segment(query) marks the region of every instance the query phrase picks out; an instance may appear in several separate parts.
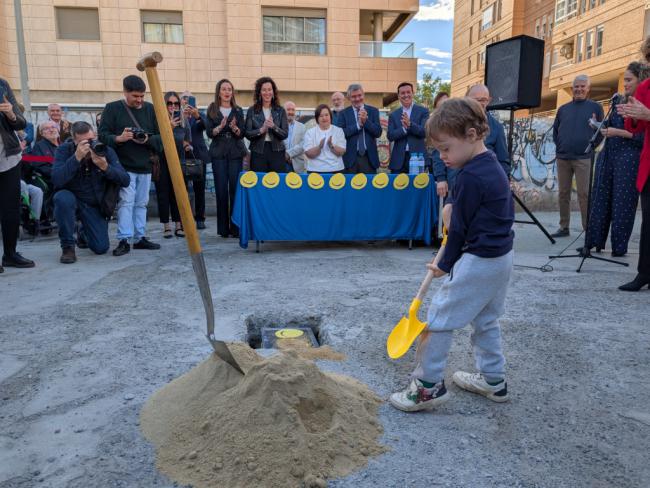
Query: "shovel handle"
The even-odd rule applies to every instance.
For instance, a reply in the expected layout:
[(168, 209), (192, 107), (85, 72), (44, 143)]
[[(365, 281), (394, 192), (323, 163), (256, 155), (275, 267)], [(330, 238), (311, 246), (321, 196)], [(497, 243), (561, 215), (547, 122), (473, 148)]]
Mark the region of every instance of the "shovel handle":
[(423, 301), (430, 285), (434, 278), (433, 270), (429, 270), (425, 276), (424, 280), (421, 284), (416, 296), (416, 300)]

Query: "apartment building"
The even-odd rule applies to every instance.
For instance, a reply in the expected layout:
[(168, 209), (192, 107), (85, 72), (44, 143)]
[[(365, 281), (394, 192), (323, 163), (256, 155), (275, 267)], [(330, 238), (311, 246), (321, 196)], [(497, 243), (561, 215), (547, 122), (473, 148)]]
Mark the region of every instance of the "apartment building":
[(598, 100), (608, 99), (614, 93), (622, 89), (622, 75), (628, 63), (639, 58), (639, 47), (644, 38), (649, 34), (649, 15), (650, 3), (645, 0), (457, 0), (455, 7), (455, 18), (452, 75), (452, 94), (457, 95), (463, 94), (468, 86), (483, 81), (484, 71), (485, 47), (491, 43), (518, 35), (524, 34), (544, 39), (545, 45), (542, 96), (542, 105), (536, 111), (553, 109), (571, 100), (571, 82), (577, 74), (586, 73), (592, 78), (592, 97)]
[[(384, 97), (392, 93), (399, 81), (417, 81), (417, 65), (413, 44), (391, 42), (418, 10), (418, 0), (22, 0), (22, 12), (31, 103), (37, 105), (55, 101), (70, 105), (99, 104), (115, 98), (121, 91), (121, 79), (136, 72), (135, 65), (142, 54), (158, 50), (165, 56), (159, 71), (164, 90), (191, 90), (203, 106), (213, 100), (216, 81), (229, 77), (238, 91), (238, 103), (249, 105), (255, 79), (266, 74), (275, 79), (285, 100), (291, 98), (300, 106), (311, 107), (328, 100), (332, 91), (345, 89), (352, 82), (362, 82), (369, 102), (382, 107)], [(18, 93), (20, 88), (20, 71), (13, 0), (0, 0), (0, 76), (7, 78)]]

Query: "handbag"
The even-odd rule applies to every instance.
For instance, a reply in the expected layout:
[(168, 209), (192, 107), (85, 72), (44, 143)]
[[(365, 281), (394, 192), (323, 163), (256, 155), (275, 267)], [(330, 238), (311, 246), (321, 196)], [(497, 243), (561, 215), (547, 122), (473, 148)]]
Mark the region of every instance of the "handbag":
[(118, 202), (121, 185), (113, 181), (107, 180), (105, 186), (104, 194), (100, 203), (100, 211), (101, 215), (107, 219), (110, 219), (112, 217)]
[[(203, 169), (203, 161), (195, 157), (193, 149), (185, 152), (185, 161), (181, 161), (181, 167), (183, 175), (186, 178), (196, 180), (201, 180), (204, 178)], [(192, 131), (190, 125), (189, 130), (189, 134), (190, 146), (192, 143)], [(188, 158), (188, 154), (192, 155)]]
[[(149, 160), (152, 166), (151, 179), (155, 182), (159, 181), (160, 175), (160, 158), (157, 152), (151, 149), (149, 151), (150, 155)], [(129, 107), (123, 99), (122, 102), (129, 116), (134, 124), (134, 126), (142, 130), (140, 125), (134, 116)]]

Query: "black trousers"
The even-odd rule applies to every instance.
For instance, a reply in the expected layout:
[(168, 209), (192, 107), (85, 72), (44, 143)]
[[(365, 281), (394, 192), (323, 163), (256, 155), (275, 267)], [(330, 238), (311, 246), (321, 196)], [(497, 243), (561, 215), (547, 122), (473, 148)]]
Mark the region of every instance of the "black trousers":
[(638, 272), (646, 275), (650, 275), (650, 177), (646, 182), (640, 196), (641, 200), (642, 216), (639, 257), (638, 266)]
[(273, 151), (271, 142), (264, 142), (264, 154), (253, 152), (251, 154), (251, 170), (257, 172), (267, 172), (274, 171), (280, 173), (287, 173), (287, 164), (284, 151)]
[(204, 160), (203, 165), (203, 178), (191, 180), (194, 196), (194, 215), (195, 221), (205, 221), (205, 195), (206, 179), (205, 181), (206, 173), (206, 163)]
[(215, 183), (215, 187), (217, 204), (217, 233), (223, 237), (228, 237), (229, 235), (238, 236), (238, 229), (231, 219), (237, 187), (239, 175), (242, 170), (243, 163), (242, 159), (236, 159), (232, 160), (224, 159), (220, 160), (214, 159), (212, 165)]
[(351, 174), (363, 173), (368, 174), (374, 174), (378, 171), (370, 164), (367, 153), (363, 155), (357, 154), (356, 160), (354, 164), (350, 167), (345, 170), (346, 173)]
[(9, 256), (16, 252), (16, 246), (19, 234), (20, 218), (20, 178), (21, 172), (20, 163), (13, 168), (4, 172), (0, 172), (0, 222), (2, 231), (4, 255)]
[(180, 215), (174, 192), (168, 165), (163, 154), (160, 161), (160, 173), (159, 180), (155, 183), (159, 216), (160, 222), (164, 224), (169, 223), (170, 219), (170, 210), (171, 212), (171, 217), (174, 222), (180, 222)]

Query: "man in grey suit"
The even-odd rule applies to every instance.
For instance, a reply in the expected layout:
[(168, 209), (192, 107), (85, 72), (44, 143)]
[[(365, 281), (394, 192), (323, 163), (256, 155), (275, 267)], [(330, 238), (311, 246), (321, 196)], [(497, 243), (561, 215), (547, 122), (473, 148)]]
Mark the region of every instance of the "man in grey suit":
[(284, 141), (286, 149), (285, 156), (287, 163), (295, 173), (305, 173), (306, 160), (304, 155), (303, 142), (304, 135), (306, 130), (304, 124), (296, 120), (296, 104), (288, 100), (284, 105), (285, 110), (287, 114), (288, 124), (288, 136)]

